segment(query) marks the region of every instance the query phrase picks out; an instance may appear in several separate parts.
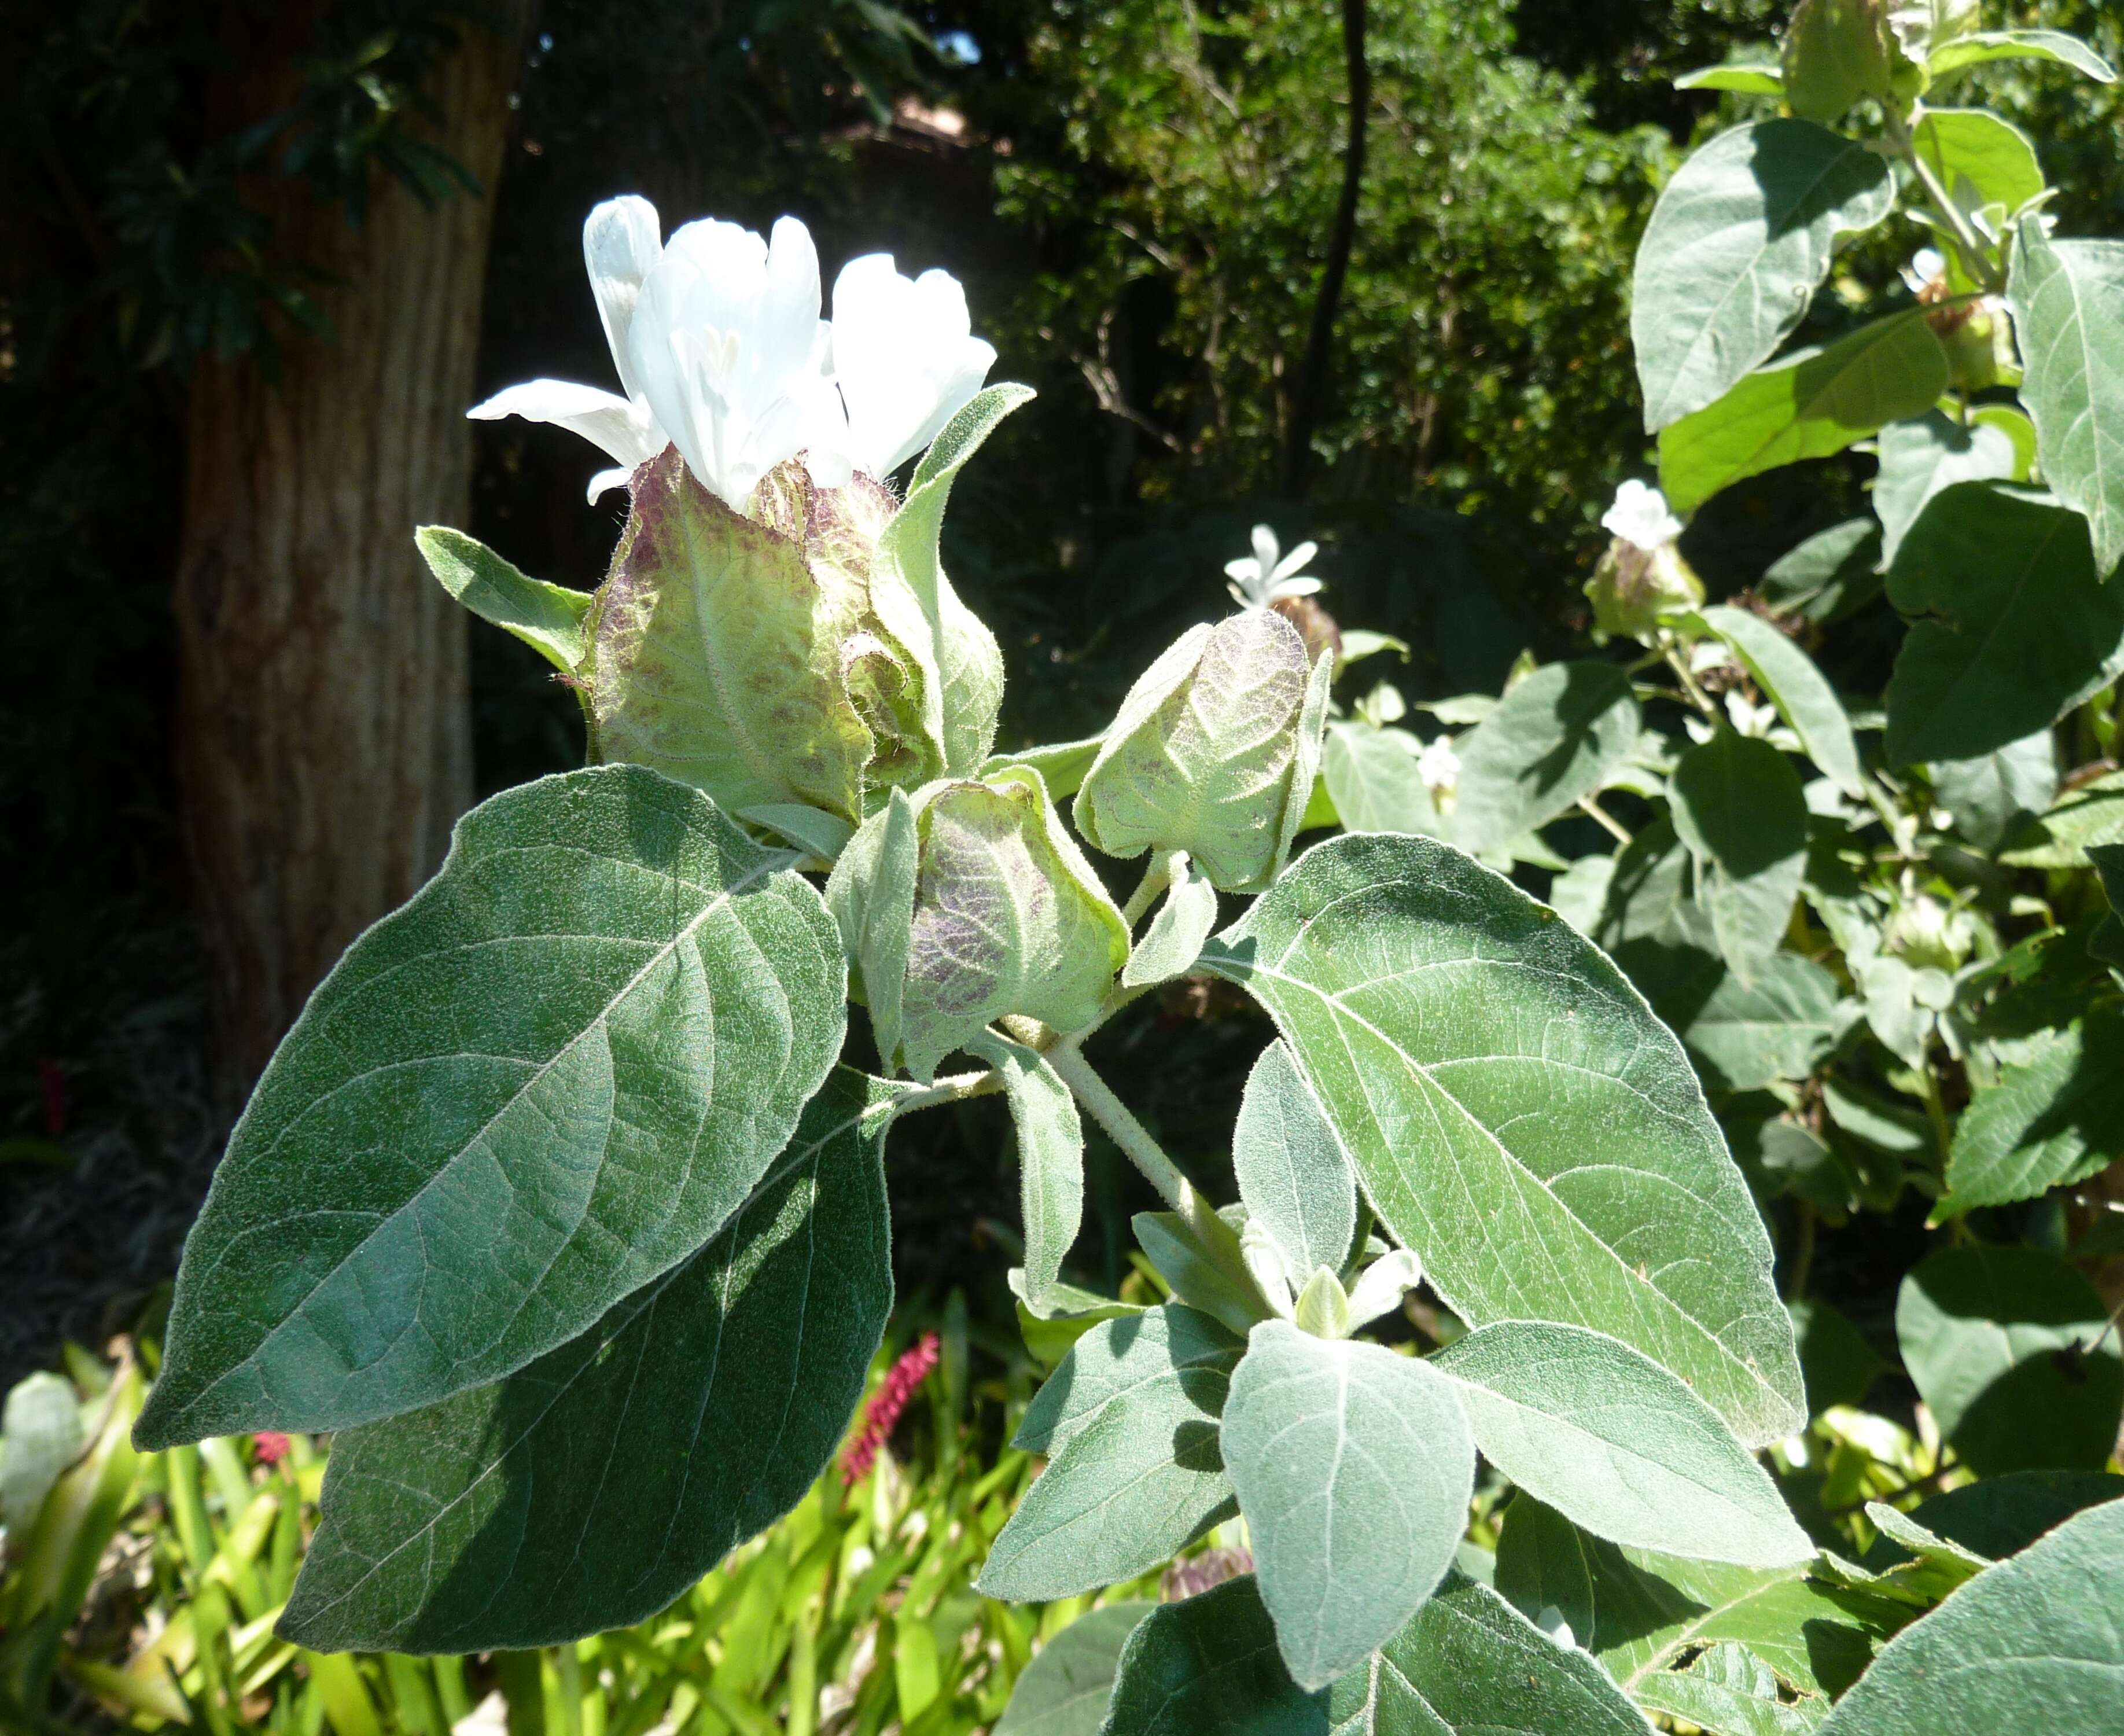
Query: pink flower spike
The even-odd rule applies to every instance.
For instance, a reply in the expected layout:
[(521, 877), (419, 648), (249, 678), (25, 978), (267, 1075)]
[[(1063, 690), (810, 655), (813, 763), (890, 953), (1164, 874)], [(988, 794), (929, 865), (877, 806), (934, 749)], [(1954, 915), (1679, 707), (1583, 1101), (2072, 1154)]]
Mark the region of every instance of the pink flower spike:
[(870, 1472), (878, 1451), (894, 1430), (909, 1400), (937, 1363), (940, 1347), (937, 1334), (929, 1331), (896, 1360), (865, 1409), (862, 1427), (843, 1453), (842, 1468), (844, 1485), (853, 1485)]
[(284, 1432), (265, 1431), (253, 1434), (254, 1460), (260, 1464), (268, 1465), (276, 1464), (286, 1456), (290, 1448), (289, 1437)]

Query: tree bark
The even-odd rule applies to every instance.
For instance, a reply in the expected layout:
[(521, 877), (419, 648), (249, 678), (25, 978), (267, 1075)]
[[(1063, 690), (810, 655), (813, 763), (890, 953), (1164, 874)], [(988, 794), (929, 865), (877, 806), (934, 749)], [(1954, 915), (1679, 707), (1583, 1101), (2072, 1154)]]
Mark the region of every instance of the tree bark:
[[(437, 866), (472, 791), (467, 643), (462, 612), (425, 572), (411, 538), (421, 523), (463, 521), (469, 506), (471, 402), (493, 202), (530, 0), (506, 0), (496, 29), (469, 31), (430, 82), (442, 117), (430, 134), (484, 190), (426, 207), (396, 182), (378, 179), (362, 228), (289, 178), (264, 182), (252, 195), (275, 220), (274, 245), (331, 273), (318, 297), (335, 334), (289, 341), (275, 379), (253, 360), (203, 362), (190, 386), (184, 525), (175, 594), (180, 662), (176, 749), (190, 867), (209, 960), (218, 1082), (232, 1106), (246, 1094), (313, 986), (358, 933), (410, 895)], [(300, 78), (286, 42), (267, 45), (221, 96), (239, 125), (283, 106)]]
[(1311, 442), (1323, 410), (1330, 369), (1334, 327), (1355, 239), (1365, 157), (1370, 83), (1365, 47), (1365, 0), (1342, 0), (1342, 25), (1350, 111), (1341, 191), (1307, 341), (1291, 397), (1281, 468), (1281, 492), (1294, 500), (1304, 497), (1311, 464)]

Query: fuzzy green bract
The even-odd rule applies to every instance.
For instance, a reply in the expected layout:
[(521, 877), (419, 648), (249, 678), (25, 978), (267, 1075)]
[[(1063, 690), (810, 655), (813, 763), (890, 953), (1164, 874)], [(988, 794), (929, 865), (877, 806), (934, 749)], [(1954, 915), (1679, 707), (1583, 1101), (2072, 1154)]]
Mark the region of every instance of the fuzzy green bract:
[(1546, 908), (1450, 847), (1415, 838), (1351, 835), (1318, 846), (1205, 953), (1205, 961), (1266, 1004), (1334, 1125), (1381, 1220), (1419, 1257), (1438, 1292), (1472, 1324), (1510, 1318), (1553, 1320), (1616, 1336), (1685, 1379), (1748, 1444), (1788, 1435), (1806, 1414), (1791, 1326), (1770, 1281), (1770, 1250), (1760, 1219), (1680, 1046), (1608, 960)]
[(838, 1444), (881, 1338), (893, 1295), (881, 1155), (892, 1089), (843, 1068), (811, 1102), (787, 1150), (725, 1229), (691, 1258), (613, 1308), (587, 1333), (505, 1379), (422, 1410), (350, 1431), (335, 1443), (323, 1495), (322, 1524), (281, 1621), (283, 1632), (313, 1649), (467, 1652), (533, 1647), (643, 1620), (681, 1594), (735, 1545), (764, 1528), (801, 1498)]
[(895, 509), (889, 490), (859, 477), (840, 490), (818, 489), (796, 463), (783, 466), (764, 482), (753, 514), (736, 513), (694, 480), (674, 447), (638, 472), (628, 525), (590, 615), (591, 656), (586, 675), (593, 758), (646, 764), (704, 790), (730, 809), (802, 802), (855, 823), (864, 816), (866, 783), (918, 783), (942, 772), (942, 742), (924, 727), (925, 674), (872, 605), (875, 543)]
[(703, 796), (642, 768), (609, 766), (547, 779), (496, 796), (460, 822), (448, 861), (428, 887), (359, 939), (320, 987), (269, 1067), (236, 1131), (185, 1252), (160, 1376), (139, 1428), (149, 1447), (249, 1428), (334, 1429), (396, 1414), (498, 1379), (570, 1340), (717, 1232), (768, 1169), (838, 1054), (846, 1023), (839, 940), (816, 892), (789, 868), (792, 856), (756, 844)]
[(1332, 658), (1309, 666), (1304, 641), (1278, 614), (1257, 609), (1191, 630), (1160, 656), (1128, 694), (1075, 800), (1072, 817), (1089, 843), (1107, 854), (1128, 858), (1153, 849), (1184, 849), (1213, 884), (1227, 890), (1260, 891), (1281, 867), (1313, 784)]

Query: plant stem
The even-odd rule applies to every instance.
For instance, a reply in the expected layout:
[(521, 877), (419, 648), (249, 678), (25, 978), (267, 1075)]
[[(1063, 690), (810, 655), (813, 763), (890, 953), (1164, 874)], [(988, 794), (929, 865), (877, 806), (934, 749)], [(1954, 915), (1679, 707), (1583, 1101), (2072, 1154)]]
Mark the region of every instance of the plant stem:
[(1665, 658), (1675, 674), (1689, 700), (1707, 717), (1717, 721), (1722, 715), (1718, 707), (1704, 692), (1689, 668), (1686, 661), (1675, 647), (1670, 647), (1665, 650)]
[(1891, 106), (1886, 109), (1886, 130), (1891, 144), (1909, 165), (1936, 212), (1949, 227), (1955, 244), (1971, 276), (1984, 285), (1990, 294), (2002, 294), (2005, 286), (2003, 278), (1988, 259), (1986, 247), (1932, 168), (1915, 147), (1913, 134)]
[(992, 1070), (939, 1078), (928, 1087), (913, 1091), (892, 1101), (889, 1113), (895, 1119), (905, 1113), (982, 1096), (995, 1094), (1002, 1089), (1001, 1082)]
[(1147, 867), (1141, 881), (1121, 911), (1124, 922), (1131, 933), (1162, 892), (1172, 884), (1177, 872), (1184, 872), (1185, 852), (1173, 851), (1155, 854)]
[(1624, 845), (1628, 846), (1633, 840), (1631, 833), (1609, 815), (1600, 805), (1595, 797), (1589, 796), (1579, 799), (1577, 806)]
[(1064, 1043), (1047, 1051), (1048, 1062), (1083, 1107), (1154, 1185), (1170, 1207), (1192, 1227), (1207, 1208), (1191, 1183), (1130, 1110), (1119, 1099), (1076, 1047)]

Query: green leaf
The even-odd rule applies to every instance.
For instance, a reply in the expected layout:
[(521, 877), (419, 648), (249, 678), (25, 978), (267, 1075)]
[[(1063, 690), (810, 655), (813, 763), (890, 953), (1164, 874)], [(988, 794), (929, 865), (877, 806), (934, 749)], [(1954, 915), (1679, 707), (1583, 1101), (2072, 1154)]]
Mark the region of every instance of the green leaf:
[(1645, 1722), (1593, 1659), (1582, 1652), (1558, 1646), (1492, 1591), (1455, 1571), (1403, 1629), (1365, 1664), (1332, 1687), (1329, 1701), (1333, 1736), (1498, 1736), (1506, 1732), (1553, 1736), (1643, 1736)]
[(827, 863), (834, 863), (853, 836), (855, 828), (839, 816), (799, 804), (768, 804), (743, 809), (737, 817), (773, 831)]
[(1771, 623), (1746, 609), (1713, 605), (1700, 611), (1703, 620), (1729, 647), (1797, 734), (1814, 763), (1849, 796), (1862, 797), (1865, 786), (1855, 741), (1845, 710), (1826, 678), (1804, 651)]
[(715, 1234), (763, 1175), (836, 1057), (845, 1029), (842, 949), (816, 892), (698, 794), (638, 767), (599, 767), (542, 780), (493, 797), (461, 821), (443, 869), (411, 902), (362, 935), (321, 986), (270, 1065), (236, 1131), (185, 1250), (160, 1376), (139, 1428), (148, 1447), (251, 1428), (334, 1429), (411, 1409), (499, 1378), (571, 1339)]
[(2011, 480), (2019, 465), (2012, 440), (2002, 429), (1983, 424), (1964, 426), (1934, 411), (1915, 420), (1899, 422), (1884, 432), (1879, 444), (1879, 470), (1873, 492), (1873, 505), (1882, 526), (1881, 560), (1884, 568), (1893, 562), (1905, 537), (1936, 495), (1958, 482)]
[(1469, 1333), (1439, 1352), (1431, 1365), (1462, 1383), (1461, 1401), (1479, 1450), (1508, 1480), (1599, 1536), (1679, 1556), (1782, 1567), (1812, 1559), (1816, 1547), (1793, 1521), (1769, 1475), (1726, 1428), (1716, 1413), (1675, 1376), (1614, 1338), (1573, 1326), (1502, 1320)]
[(1036, 1313), (1048, 1306), (1065, 1258), (1081, 1227), (1083, 1188), (1083, 1138), (1077, 1107), (1069, 1089), (1036, 1051), (985, 1030), (969, 1040), (966, 1047), (991, 1066), (1002, 1081), (1017, 1133), (1025, 1247), (1023, 1300)]
[(1666, 426), (1658, 436), (1661, 485), (1674, 511), (1685, 514), (1737, 481), (1794, 463), (1834, 455), (1891, 422), (1926, 413), (1948, 388), (1951, 379), (1947, 356), (1926, 321), (1926, 309), (1916, 308), (1875, 321), (1827, 346), (1801, 351), (1744, 376), (1715, 402)]
[[(2031, 1470), (1987, 1478), (1927, 1499), (1911, 1512), (1910, 1519), (1937, 1535), (1995, 1561), (2016, 1555), (2075, 1513), (2124, 1496), (2124, 1478), (2110, 1473)], [(1882, 1552), (1890, 1562), (1902, 1553), (1890, 1545)], [(1877, 1564), (1873, 1553), (1869, 1551), (1868, 1564)]]
[(1059, 801), (1075, 793), (1097, 755), (1102, 745), (1102, 737), (1091, 737), (1078, 741), (992, 755), (983, 764), (981, 774), (984, 777), (1015, 765), (1039, 771), (1053, 799)]
[(1525, 1612), (1553, 1609), (1571, 1625), (1577, 1640), (1633, 1696), (1652, 1677), (1701, 1648), (1723, 1643), (1743, 1644), (1813, 1701), (1815, 1709), (1854, 1681), (1868, 1664), (1874, 1642), (1907, 1620), (1908, 1610), (1861, 1593), (1817, 1583), (1800, 1569), (1762, 1569), (1666, 1557), (1595, 1540), (1540, 1503), (1522, 1494), (1514, 1499), (1505, 1517), (1497, 1555), (1497, 1590)]
[(2024, 817), (2046, 812), (2056, 798), (2059, 782), (2056, 746), (2047, 727), (1973, 760), (1939, 761), (1929, 768), (1934, 793), (1953, 816), (1953, 830), (1981, 850), (1995, 853)]
[(2056, 868), (2084, 867), (2093, 859), (2093, 852), (2124, 843), (2124, 773), (2112, 773), (2071, 790), (2044, 812), (2014, 834), (1999, 859), (2008, 866)]
[(1638, 1702), (1649, 1710), (1667, 1714), (1713, 1736), (1806, 1736), (1819, 1724), (1821, 1710), (1782, 1702), (1776, 1673), (1745, 1647), (1723, 1641), (1708, 1649), (1680, 1670), (1652, 1673), (1640, 1680), (1636, 1691)]
[(1233, 1510), (1233, 1490), (1220, 1451), (1218, 1421), (1242, 1348), (1237, 1340), (1191, 1308), (1170, 1306), (1102, 1324), (1085, 1334), (1027, 1410), (1017, 1444), (1051, 1458), (993, 1545), (978, 1584), (984, 1594), (1011, 1601), (1046, 1600), (1088, 1592), (1153, 1569)]
[(703, 790), (731, 811), (773, 804), (807, 804), (854, 823), (862, 817), (866, 769), (881, 754), (900, 783), (934, 775), (939, 765), (933, 742), (921, 736), (923, 678), (872, 613), (870, 548), (892, 504), (889, 491), (860, 478), (842, 491), (815, 490), (804, 477), (773, 473), (761, 497), (801, 533), (735, 512), (698, 483), (673, 448), (637, 472), (629, 524), (589, 619), (593, 648), (587, 674), (592, 758), (643, 764)]
[(1635, 266), (1632, 330), (1649, 433), (1715, 402), (1769, 356), (1798, 323), (1828, 271), (1837, 238), (1869, 229), (1887, 218), (1894, 203), (1894, 182), (1885, 161), (1860, 144), (1807, 120), (1779, 119), (1729, 130), (1691, 156), (1662, 191), (1640, 245)]
[(1782, 68), (1774, 61), (1720, 64), (1699, 68), (1677, 77), (1673, 82), (1676, 90), (1707, 89), (1755, 95), (1782, 96), (1783, 90)]
[(1887, 26), (1885, 0), (1799, 0), (1788, 27), (1782, 58), (1784, 88), (1793, 112), (1808, 120), (1834, 124), (1861, 97), (1890, 98), (1893, 93), (1892, 78), (1899, 56)]
[(1321, 771), (1343, 826), (1351, 831), (1393, 831), (1440, 836), (1445, 830), (1417, 765), (1422, 743), (1409, 732), (1394, 727), (1379, 728), (1361, 722), (1337, 722), (1329, 724), (1322, 749)]
[(1175, 853), (1184, 866), (1180, 877), (1172, 882), (1149, 926), (1132, 948), (1121, 980), (1126, 988), (1149, 986), (1187, 974), (1191, 970), (1217, 920), (1218, 904), (1215, 887), (1201, 869), (1181, 853)]
[(1321, 1267), (1340, 1271), (1351, 1254), (1356, 1221), (1356, 1181), (1350, 1161), (1285, 1043), (1271, 1043), (1257, 1061), (1245, 1086), (1234, 1138), (1234, 1169), (1250, 1219), (1270, 1235), (1300, 1285)]
[(2039, 214), (2030, 214), (2018, 223), (2007, 298), (2028, 369), (2021, 395), (2036, 426), (2044, 478), (2061, 499), (2086, 517), (2091, 527), (2095, 572), (2106, 578), (2124, 558), (2124, 242), (2051, 241)]
[(1017, 1678), (1004, 1714), (994, 1727), (994, 1736), (1097, 1736), (1106, 1715), (1120, 1658), (1128, 1638), (1157, 1606), (1146, 1602), (1123, 1602), (1088, 1611), (1050, 1639)]
[(2111, 1502), (2071, 1518), (2018, 1557), (1988, 1569), (1893, 1640), (1821, 1727), (1822, 1736), (1933, 1736), (1942, 1731), (2042, 1731), (2044, 1736), (2108, 1736), (2124, 1694), (2124, 1578), (2114, 1569), (2124, 1555), (2124, 1503)]
[(1316, 1338), (1279, 1319), (1257, 1324), (1233, 1381), (1223, 1419), (1223, 1451), (1252, 1536), (1262, 1598), (1273, 1617), (1278, 1647), (1293, 1677), (1302, 1687), (1323, 1688), (1389, 1640), (1431, 1593), (1450, 1565), (1468, 1517), (1475, 1452), (1454, 1385), (1426, 1364), (1370, 1343)]
[(1895, 764), (1976, 757), (2046, 727), (2124, 670), (2124, 592), (2098, 583), (2084, 518), (2045, 501), (1996, 484), (1964, 482), (1935, 496), (1905, 538), (1887, 575), (1887, 590), (1896, 607), (1914, 620), (1886, 692), (1887, 758)]
[(1185, 849), (1218, 888), (1257, 892), (1279, 871), (1312, 786), (1331, 664), (1309, 665), (1305, 642), (1289, 622), (1271, 610), (1249, 609), (1210, 627), (1193, 628), (1158, 658), (1129, 692), (1073, 805), (1073, 821), (1088, 843), (1109, 855), (1128, 858), (1154, 849)]
[(2109, 965), (2124, 968), (2124, 918), (2118, 914), (2124, 910), (2124, 844), (2094, 844), (2087, 848), (2089, 859), (2098, 870), (2110, 910), (2088, 942), (2088, 951), (2095, 959)]
[(1934, 1211), (1935, 1222), (1977, 1208), (2036, 1197), (2051, 1188), (2084, 1179), (2124, 1155), (2124, 1015), (2098, 1010), (2064, 1030), (2042, 1033), (2027, 1058), (2004, 1068), (1997, 1084), (1978, 1091), (1958, 1122), (1945, 1177), (1948, 1193)]
[(942, 746), (942, 769), (947, 776), (970, 776), (983, 766), (992, 750), (1004, 681), (1002, 654), (993, 634), (961, 600), (942, 568), (938, 545), (943, 515), (956, 477), (1006, 416), (1036, 396), (1024, 385), (1005, 383), (985, 388), (951, 420), (917, 464), (905, 501), (880, 534), (872, 588), (873, 607), (892, 636), (913, 653), (922, 668), (925, 731)]
[(1458, 843), (1474, 854), (1496, 850), (1552, 820), (1599, 790), (1634, 749), (1642, 722), (1626, 672), (1613, 664), (1577, 661), (1545, 666), (1511, 687), (1492, 713), (1455, 744), (1461, 760), (1454, 823)]
[(1820, 964), (1795, 954), (1779, 952), (1763, 960), (1751, 981), (1722, 967), (1704, 993), (1701, 975), (1678, 995), (1647, 993), (1663, 1017), (1670, 1016), (1708, 1086), (1729, 1092), (1760, 1089), (1780, 1080), (1805, 1080), (1833, 1047), (1840, 995), (1835, 979)]
[(1783, 1437), (1805, 1415), (1790, 1325), (1769, 1282), (1770, 1248), (1743, 1179), (1732, 1163), (1680, 1047), (1609, 961), (1545, 907), (1448, 846), (1415, 838), (1344, 836), (1317, 846), (1205, 952), (1205, 965), (1246, 987), (1268, 1008), (1354, 1161), (1370, 1200), (1398, 1240), (1418, 1255), (1440, 1297), (1472, 1325), (1505, 1318), (1553, 1320), (1610, 1333), (1685, 1378), (1750, 1445)]
[(1758, 591), (1766, 603), (1779, 611), (1796, 613), (1816, 624), (1826, 625), (1847, 616), (1878, 595), (1882, 584), (1878, 572), (1879, 529), (1875, 520), (1868, 517), (1847, 520), (1807, 539), (1776, 562), (1765, 572)]
[(593, 600), (590, 595), (528, 577), (513, 565), (477, 540), (449, 526), (427, 525), (416, 531), (416, 543), (437, 581), (465, 608), (537, 650), (562, 673), (574, 674), (590, 655), (585, 626)]
[(1257, 1287), (1250, 1278), (1240, 1280), (1246, 1270), (1238, 1236), (1216, 1218), (1206, 1226), (1207, 1233), (1229, 1238), (1229, 1246), (1217, 1251), (1205, 1248), (1191, 1227), (1177, 1212), (1139, 1212), (1130, 1219), (1131, 1229), (1142, 1251), (1177, 1300), (1213, 1317), (1236, 1333), (1243, 1334), (1267, 1312)]
[(1684, 753), (1669, 783), (1670, 810), (1676, 833), (1699, 864), (1699, 897), (1710, 915), (1721, 953), (1744, 983), (1755, 980), (1778, 950), (1805, 875), (1807, 814), (1800, 780), (1789, 760), (1770, 743), (1722, 727), (1712, 739)]
[(1928, 69), (1936, 81), (1972, 66), (2004, 59), (2035, 59), (2066, 65), (2104, 85), (2116, 82), (2117, 73), (2106, 60), (2084, 40), (2065, 33), (2051, 31), (2007, 31), (1972, 33), (1939, 47), (1930, 57)]
[(2032, 143), (2019, 129), (1985, 110), (1927, 109), (1910, 131), (1915, 153), (1931, 167), (1958, 207), (1973, 212), (1996, 206), (2001, 223), (2044, 191), (2046, 183)]
[(1938, 1249), (1905, 1275), (1899, 1293), (1896, 1325), (1905, 1367), (1947, 1439), (1980, 1475), (2034, 1468), (2093, 1469), (2102, 1467), (2114, 1448), (2124, 1404), (2124, 1362), (2113, 1333), (2104, 1334), (2108, 1310), (2092, 1283), (2075, 1268), (2037, 1248), (1972, 1244)]
[(1875, 1382), (1890, 1367), (1844, 1312), (1818, 1299), (1804, 1299), (1789, 1304), (1798, 1339), (1810, 1412), (1816, 1414), (1837, 1405), (1860, 1406)]
[(549, 1644), (646, 1619), (682, 1593), (731, 1547), (776, 1520), (804, 1494), (837, 1446), (880, 1340), (891, 1298), (890, 1239), (881, 1164), (888, 1089), (844, 1068), (820, 1090), (777, 1165), (719, 1235), (689, 1258), (620, 1303), (588, 1331), (510, 1377), (412, 1414), (349, 1431), (335, 1439), (322, 1495), (322, 1521), (280, 1625), (284, 1635), (310, 1649), (468, 1652)]
[(1186, 1600), (1159, 1606), (1136, 1627), (1122, 1651), (1103, 1736), (1329, 1736), (1325, 1695), (1304, 1691), (1292, 1681), (1278, 1654), (1273, 1627), (1252, 1575), (1243, 1575)]

